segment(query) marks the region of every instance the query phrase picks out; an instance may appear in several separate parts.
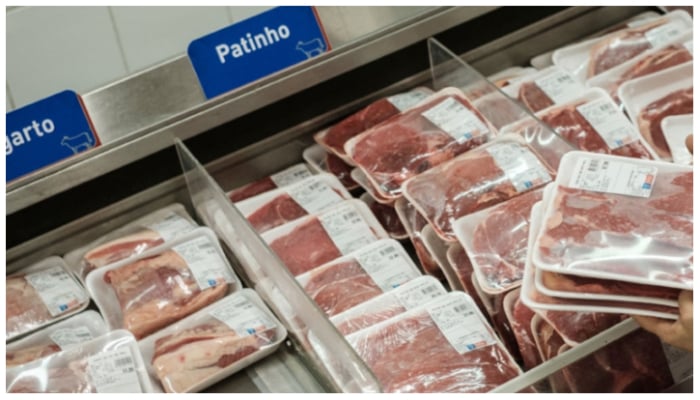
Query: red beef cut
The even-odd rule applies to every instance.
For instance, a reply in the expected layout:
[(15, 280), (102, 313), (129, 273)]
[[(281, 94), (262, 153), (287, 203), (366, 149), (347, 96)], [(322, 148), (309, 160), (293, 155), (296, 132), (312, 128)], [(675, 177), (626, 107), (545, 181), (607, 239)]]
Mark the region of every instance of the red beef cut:
[(228, 196), (230, 200), (234, 203), (253, 197), (257, 195), (277, 188), (277, 186), (270, 177), (266, 177), (259, 180), (253, 182), (229, 192)]
[(306, 215), (308, 214), (288, 193), (277, 197), (247, 217), (249, 222), (258, 233), (262, 233), (273, 228)]
[(407, 234), (395, 210), (392, 206), (379, 203), (379, 202), (373, 200), (369, 205), (370, 209), (385, 230), (394, 238), (404, 238)]
[(518, 99), (529, 109), (534, 113), (551, 106), (555, 104), (539, 86), (534, 82), (525, 82), (520, 87), (518, 93)]
[(661, 128), (661, 123), (664, 118), (674, 115), (693, 114), (693, 88), (691, 87), (670, 93), (664, 97), (651, 103), (644, 108), (637, 116), (639, 129), (641, 134), (661, 158), (670, 158), (671, 156), (669, 147)]
[(476, 288), (473, 283), (472, 277), (473, 271), (473, 266), (466, 252), (458, 243), (454, 243), (449, 247), (447, 255), (448, 261), (450, 265), (455, 271), (460, 282), (465, 291), (474, 301), (483, 315), (488, 316), (489, 314), (487, 309), (478, 293)]
[(294, 276), (299, 275), (314, 268), (341, 256), (342, 255), (340, 251), (326, 232), (322, 224), (317, 218), (314, 218), (297, 227), (290, 233), (271, 242), (270, 247), (282, 260), (285, 265)]
[(327, 152), (326, 159), (326, 166), (331, 174), (335, 175), (341, 182), (346, 189), (352, 190), (358, 187), (357, 183), (351, 176), (351, 172), (353, 167), (344, 162), (342, 159), (335, 155)]
[(566, 292), (600, 294), (627, 296), (653, 297), (659, 299), (676, 300), (680, 292), (679, 289), (650, 285), (646, 285), (607, 279), (603, 280), (602, 279), (590, 278), (573, 275), (567, 275), (541, 270), (543, 285), (550, 290)]
[(511, 308), (506, 310), (506, 314), (516, 341), (518, 345), (518, 349), (524, 364), (524, 369), (529, 370), (542, 363), (542, 359), (538, 352), (534, 336), (531, 330), (532, 319), (536, 315), (531, 309), (523, 304), (520, 300), (520, 289), (516, 289), (506, 295), (511, 304)]

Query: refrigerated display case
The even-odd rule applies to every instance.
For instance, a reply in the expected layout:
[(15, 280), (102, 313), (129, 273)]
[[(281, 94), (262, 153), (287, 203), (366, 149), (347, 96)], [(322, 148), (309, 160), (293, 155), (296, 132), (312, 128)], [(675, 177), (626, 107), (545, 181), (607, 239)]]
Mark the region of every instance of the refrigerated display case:
[[(414, 7), (409, 9), (382, 7), (382, 18), (366, 19), (373, 12), (371, 7), (318, 7), (320, 17), (334, 50), (215, 98), (205, 100), (188, 59), (180, 57), (82, 96), (103, 144), (97, 148), (8, 183), (6, 197), (7, 275), (51, 255), (65, 254), (141, 216), (175, 202), (186, 205), (188, 212), (217, 233), (234, 269), (247, 287), (256, 289), (290, 332), (288, 339), (274, 354), (205, 390), (215, 392), (368, 392), (382, 391), (376, 377), (292, 277), (228, 199), (225, 192), (303, 161), (302, 152), (314, 144), (313, 134), (379, 98), (423, 85), (437, 90), (455, 84), (497, 94), (501, 93), (482, 78), (512, 67), (546, 63), (549, 51), (603, 31), (643, 13), (663, 13), (656, 7)], [(581, 358), (637, 330), (629, 320), (601, 336), (595, 337), (495, 389), (500, 392), (529, 391)], [(692, 370), (690, 375), (669, 390), (692, 391)], [(513, 103), (504, 108), (522, 116), (529, 113)]]

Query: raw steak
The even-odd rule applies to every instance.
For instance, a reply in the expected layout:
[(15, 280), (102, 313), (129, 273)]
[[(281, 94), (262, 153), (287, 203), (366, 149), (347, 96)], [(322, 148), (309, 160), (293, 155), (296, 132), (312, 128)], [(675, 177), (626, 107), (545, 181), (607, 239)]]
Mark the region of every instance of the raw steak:
[(29, 370), (25, 373), (20, 374), (14, 381), (8, 382), (7, 393), (97, 393), (97, 389), (90, 381), (87, 372), (87, 362), (84, 360), (70, 362), (66, 367), (42, 369), (36, 368)]
[(447, 340), (426, 311), (415, 316), (401, 318), (378, 329), (369, 329), (367, 334), (358, 333), (347, 339), (374, 373), (382, 385), (385, 392), (418, 392), (422, 393), (467, 392), (487, 392), (517, 376), (520, 372), (503, 349), (496, 344), (459, 354)]
[(271, 330), (258, 332), (254, 335), (240, 336), (233, 330), (222, 322), (212, 319), (212, 321), (181, 331), (176, 334), (159, 338), (155, 343), (152, 365), (166, 392), (177, 393), (185, 392), (209, 379), (232, 364), (260, 350), (261, 347), (272, 342), (275, 338), (275, 332)]
[(484, 134), (462, 142), (439, 128), (421, 114), (449, 98), (453, 99), (468, 109), (485, 125), (490, 126), (481, 115), (465, 98), (454, 96), (441, 96), (423, 106), (417, 107), (369, 130), (347, 143), (350, 157), (374, 182), (382, 192), (395, 197), (399, 195), (404, 181), (485, 142), (488, 136)]
[(543, 285), (551, 290), (566, 292), (600, 294), (627, 296), (653, 297), (660, 299), (676, 300), (680, 293), (679, 289), (650, 285), (646, 285), (614, 280), (590, 278), (573, 275), (567, 275), (543, 270), (541, 272)]
[(595, 44), (591, 49), (587, 75), (590, 78), (626, 61), (647, 50), (653, 47), (646, 37), (645, 33), (669, 22), (665, 19), (659, 19), (642, 26), (623, 30), (611, 35)]
[(527, 252), (530, 223), (530, 211), (533, 205), (542, 199), (542, 190), (535, 190), (509, 200), (494, 207), (483, 217), (471, 234), (467, 235), (472, 241), (472, 250), (471, 259), (474, 263), (474, 267), (478, 270), (477, 277), (481, 278), (480, 282), (486, 291), (500, 291), (517, 285), (522, 280)]
[(336, 324), (336, 327), (341, 334), (345, 336), (389, 319), (406, 311), (405, 307), (396, 301), (389, 306), (385, 307), (378, 311), (374, 310), (363, 315), (348, 319)]
[(651, 103), (644, 108), (637, 116), (639, 129), (641, 134), (657, 153), (662, 158), (671, 158), (670, 150), (662, 131), (661, 126), (661, 121), (666, 117), (673, 115), (693, 114), (693, 88), (691, 87), (670, 93), (664, 97)]
[(551, 106), (555, 104), (539, 86), (534, 82), (525, 82), (520, 86), (517, 98), (529, 109), (534, 113)]
[(356, 260), (339, 263), (312, 271), (310, 279), (303, 288), (328, 316), (335, 315), (383, 293), (382, 290)]
[[(638, 279), (653, 279), (660, 285), (669, 282), (692, 285), (693, 274), (692, 261), (693, 213), (693, 171), (679, 173), (661, 172), (657, 175), (652, 193), (649, 199), (615, 194), (594, 192), (558, 186), (552, 206), (553, 213), (547, 219), (537, 244), (543, 263), (563, 266), (572, 272), (576, 269), (591, 271), (599, 271), (615, 274), (620, 281), (628, 277)], [(596, 256), (595, 249), (608, 249), (616, 254), (626, 254), (624, 259), (607, 260)], [(640, 239), (646, 242), (643, 249), (639, 249)]]
[(21, 365), (37, 359), (43, 358), (51, 354), (61, 351), (61, 348), (50, 340), (42, 344), (24, 348), (13, 351), (8, 351), (6, 354), (6, 367), (9, 367)]
[(102, 244), (86, 253), (83, 258), (81, 265), (80, 276), (84, 278), (93, 270), (142, 253), (146, 250), (157, 246), (165, 242), (160, 234), (150, 229), (146, 229)]
[(321, 223), (317, 218), (314, 218), (296, 227), (289, 233), (272, 241), (269, 245), (272, 250), (279, 256), (292, 275), (297, 276), (301, 274), (335, 259), (343, 255), (328, 234)]
[(392, 238), (402, 239), (406, 237), (407, 233), (402, 224), (398, 216), (394, 207), (380, 203), (376, 201), (372, 201), (369, 205), (370, 209), (382, 226)]
[(653, 157), (639, 140), (633, 142), (619, 147), (613, 150), (610, 149), (604, 140), (596, 130), (576, 108), (586, 102), (578, 102), (562, 107), (558, 107), (545, 113), (544, 115), (540, 115), (540, 119), (547, 124), (558, 134), (574, 145), (577, 149), (590, 152), (610, 154), (643, 159), (652, 159)]
[(132, 332), (138, 340), (216, 301), (225, 295), (228, 289), (228, 284), (219, 284), (202, 291), (184, 259), (174, 251), (169, 250), (158, 255), (136, 261), (105, 273), (104, 279), (114, 290), (122, 311), (124, 328)]
[(234, 203), (253, 197), (257, 195), (277, 188), (277, 186), (270, 177), (266, 177), (259, 180), (255, 181), (231, 191), (228, 195), (230, 200)]
[(352, 190), (358, 187), (358, 185), (351, 176), (351, 172), (353, 167), (344, 162), (342, 159), (335, 155), (327, 152), (326, 159), (326, 166), (329, 172), (337, 177), (341, 182), (346, 189)]
[(523, 361), (524, 369), (528, 370), (542, 363), (542, 359), (538, 352), (534, 336), (531, 330), (532, 319), (536, 315), (532, 310), (523, 304), (520, 300), (520, 289), (516, 289), (506, 295), (508, 300), (504, 300), (512, 307), (506, 309), (506, 315), (517, 343), (519, 352)]
[(287, 222), (295, 220), (307, 214), (306, 210), (301, 207), (289, 194), (283, 194), (270, 201), (247, 217), (249, 222), (258, 233), (262, 233)]
[[(430, 223), (435, 230), (444, 240), (455, 241), (452, 223), (461, 217), (494, 205), (521, 194), (509, 179), (508, 172), (501, 169), (485, 146), (470, 152), (410, 180), (405, 184), (405, 196)], [(549, 181), (554, 173), (527, 145), (512, 141), (503, 140), (491, 148), (505, 149), (509, 146), (508, 153), (516, 159), (510, 158), (512, 171), (519, 171), (530, 167), (530, 160), (525, 159), (524, 155), (530, 155)], [(538, 180), (530, 182), (528, 190), (534, 189), (547, 182), (538, 176)]]
[(465, 250), (457, 243), (453, 243), (448, 250), (447, 257), (451, 267), (454, 269), (461, 284), (465, 291), (474, 301), (483, 315), (488, 317), (489, 313), (475, 287), (472, 280), (473, 268), (472, 264)]
[(6, 335), (9, 337), (28, 331), (53, 319), (48, 309), (34, 288), (27, 281), (24, 274), (12, 276), (6, 278)]
[[(532, 318), (531, 332), (535, 340), (539, 356), (543, 361), (547, 361), (557, 356), (561, 350), (571, 348), (563, 340), (559, 334), (547, 322), (537, 315)], [(557, 393), (570, 393), (571, 391), (565, 378), (563, 371), (559, 370), (549, 375), (548, 380), (552, 392)]]

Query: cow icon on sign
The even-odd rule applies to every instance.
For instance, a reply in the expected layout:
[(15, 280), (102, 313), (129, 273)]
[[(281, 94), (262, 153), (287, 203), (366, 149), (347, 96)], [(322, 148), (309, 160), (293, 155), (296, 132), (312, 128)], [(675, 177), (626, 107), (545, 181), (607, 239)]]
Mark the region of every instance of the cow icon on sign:
[(61, 141), (61, 145), (69, 148), (75, 154), (88, 149), (94, 147), (94, 138), (87, 132), (81, 132), (80, 134), (73, 136), (64, 136)]
[(306, 42), (299, 41), (296, 47), (296, 49), (304, 53), (308, 59), (318, 55), (322, 54), (326, 50), (326, 46), (320, 38), (315, 38), (311, 40)]

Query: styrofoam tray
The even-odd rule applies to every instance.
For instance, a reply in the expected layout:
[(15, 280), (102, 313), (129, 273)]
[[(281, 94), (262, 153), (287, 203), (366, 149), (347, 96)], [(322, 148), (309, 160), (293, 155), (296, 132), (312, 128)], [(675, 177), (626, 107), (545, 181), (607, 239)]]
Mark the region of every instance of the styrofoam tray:
[(137, 343), (146, 363), (146, 368), (154, 391), (162, 392), (162, 386), (152, 364), (152, 360), (155, 352), (155, 345), (158, 340), (207, 323), (215, 318), (211, 312), (222, 312), (222, 310), (232, 310), (236, 303), (247, 300), (255, 307), (255, 319), (250, 320), (251, 335), (256, 334), (254, 323), (259, 323), (261, 317), (273, 325), (268, 328), (274, 331), (274, 340), (268, 344), (261, 347), (253, 353), (220, 369), (187, 389), (186, 393), (198, 392), (249, 366), (275, 352), (287, 335), (287, 331), (267, 307), (255, 291), (251, 289), (242, 289), (241, 291), (233, 293), (213, 303), (170, 326), (142, 340)]
[(667, 142), (669, 145), (674, 164), (689, 165), (693, 163), (693, 156), (688, 149), (686, 145), (686, 137), (693, 132), (693, 114), (685, 114), (687, 115), (670, 116), (663, 119), (661, 123), (661, 127)]
[[(393, 213), (397, 215), (397, 221), (403, 229), (404, 234), (399, 234), (396, 232), (389, 231), (385, 225), (385, 229), (392, 239), (401, 240), (408, 239), (409, 235), (405, 230), (405, 228), (399, 218), (393, 205), (389, 204), (384, 204), (378, 201), (367, 192), (365, 192), (360, 196), (360, 200), (366, 203), (372, 211), (372, 204), (378, 204), (384, 207), (388, 207)], [(375, 214), (375, 215), (381, 224), (382, 221), (379, 216)]]
[(380, 192), (378, 192), (361, 169), (359, 168), (354, 168), (351, 173), (351, 176), (365, 191), (367, 193), (376, 201), (380, 203), (389, 205), (394, 203), (397, 200), (384, 197)]
[[(327, 164), (326, 159), (328, 155), (333, 153), (328, 153), (323, 147), (317, 144), (315, 144), (303, 150), (302, 156), (305, 161), (310, 165), (313, 171), (318, 174), (324, 173), (328, 173), (332, 174)], [(356, 184), (346, 187), (346, 189), (352, 191), (360, 186)], [(352, 163), (347, 163), (352, 166)]]

